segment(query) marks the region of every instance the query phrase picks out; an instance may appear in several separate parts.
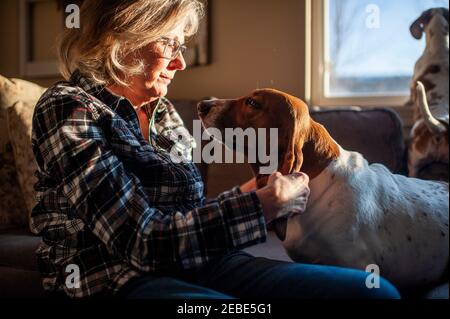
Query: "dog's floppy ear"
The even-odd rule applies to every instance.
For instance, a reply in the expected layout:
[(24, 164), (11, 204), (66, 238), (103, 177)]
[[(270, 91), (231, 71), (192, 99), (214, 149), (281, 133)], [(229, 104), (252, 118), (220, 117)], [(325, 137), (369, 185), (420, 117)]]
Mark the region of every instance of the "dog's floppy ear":
[[(303, 158), (302, 149), (304, 142), (294, 137), (298, 134), (295, 133), (288, 139), (289, 141), (281, 151), (278, 161), (279, 165), (278, 171), (283, 175), (287, 175), (294, 172), (299, 172), (301, 168), (303, 162)], [(267, 185), (269, 175), (257, 174), (256, 179), (257, 187), (258, 189), (263, 187)]]
[[(284, 175), (300, 171), (303, 161), (303, 156), (302, 149), (304, 142), (304, 138), (301, 137), (295, 128), (295, 132), (289, 141), (286, 148), (285, 152), (282, 156), (281, 161), (280, 172)], [(294, 126), (298, 126), (297, 124)]]
[(295, 172), (300, 172), (304, 161), (303, 150), (304, 145), (309, 137), (309, 131), (311, 127), (311, 120), (309, 115), (308, 106), (301, 100), (291, 96), (287, 98), (290, 106), (291, 123), (286, 123), (286, 127), (292, 126), (287, 131), (286, 141), (288, 141), (287, 144), (283, 143), (285, 147), (280, 149), (279, 170), (283, 175)]
[(303, 162), (303, 154), (302, 149), (305, 142), (306, 137), (306, 133), (309, 127), (309, 115), (307, 119), (297, 110), (295, 105), (292, 105), (291, 113), (293, 117), (292, 128), (288, 132), (287, 143), (283, 145), (285, 146), (283, 151), (281, 148), (279, 171), (284, 175), (289, 174), (295, 172), (299, 172), (302, 166)]
[(422, 13), (422, 15), (412, 23), (410, 27), (410, 31), (412, 35), (415, 39), (419, 40), (422, 38), (424, 30), (427, 24), (430, 22), (432, 14), (432, 9), (431, 9)]
[[(287, 175), (294, 172), (299, 172), (301, 168), (303, 161), (303, 157), (302, 150), (303, 142), (296, 143), (294, 138), (292, 138), (287, 145), (287, 148), (284, 153), (280, 153), (279, 163), (279, 167), (278, 171), (283, 175)], [(256, 182), (258, 190), (259, 189), (267, 185), (269, 175), (258, 174), (256, 177)]]
[[(310, 122), (303, 121), (295, 107), (291, 105), (292, 108), (291, 113), (291, 123), (286, 123), (285, 128), (292, 126), (284, 132), (287, 134), (279, 139), (279, 144), (278, 171), (283, 175), (287, 175), (294, 172), (299, 172), (303, 163), (303, 156), (302, 149), (306, 139), (306, 132), (309, 126), (310, 125), (303, 125)], [(260, 174), (256, 176), (257, 188), (264, 187), (267, 183), (269, 175), (264, 175)], [(308, 116), (307, 120), (309, 120)]]

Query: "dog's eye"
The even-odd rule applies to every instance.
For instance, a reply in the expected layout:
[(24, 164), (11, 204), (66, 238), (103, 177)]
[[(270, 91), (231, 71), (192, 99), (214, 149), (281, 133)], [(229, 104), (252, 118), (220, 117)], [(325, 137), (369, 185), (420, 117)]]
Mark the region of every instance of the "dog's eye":
[(246, 100), (246, 104), (252, 107), (256, 108), (260, 108), (263, 106), (260, 103), (255, 100), (251, 98), (249, 98)]

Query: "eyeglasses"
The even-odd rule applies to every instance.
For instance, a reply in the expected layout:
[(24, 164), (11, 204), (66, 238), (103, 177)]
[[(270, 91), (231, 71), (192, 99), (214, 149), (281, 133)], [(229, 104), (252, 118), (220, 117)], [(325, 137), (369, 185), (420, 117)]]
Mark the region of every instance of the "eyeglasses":
[(172, 60), (174, 60), (180, 53), (183, 54), (185, 53), (187, 49), (186, 45), (182, 44), (177, 40), (166, 37), (162, 37), (157, 41), (164, 43), (164, 52), (163, 54), (165, 58)]

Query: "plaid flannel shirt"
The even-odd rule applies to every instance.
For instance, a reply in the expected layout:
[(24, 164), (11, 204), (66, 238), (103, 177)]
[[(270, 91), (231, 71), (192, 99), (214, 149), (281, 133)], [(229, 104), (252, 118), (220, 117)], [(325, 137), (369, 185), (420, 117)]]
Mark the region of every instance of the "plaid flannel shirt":
[[(60, 82), (45, 92), (37, 104), (33, 118), (32, 146), (38, 167), (36, 174), (38, 181), (35, 186), (38, 202), (32, 213), (31, 226), (34, 233), (42, 236), (43, 242), (36, 252), (45, 290), (55, 292), (65, 292), (68, 296), (77, 298), (99, 294), (114, 293), (130, 279), (148, 272), (170, 274), (200, 268), (228, 251), (265, 241), (266, 230), (260, 202), (254, 192), (242, 194), (237, 187), (220, 195), (209, 204), (205, 204), (201, 175), (191, 160), (176, 164), (169, 155), (173, 147), (187, 154), (191, 152), (192, 143), (180, 143), (171, 138), (171, 134), (184, 126), (172, 104), (165, 98), (160, 99), (150, 122), (150, 141), (146, 141), (141, 133), (137, 114), (127, 99), (113, 95), (75, 71), (69, 82)], [(79, 281), (68, 280), (75, 266), (79, 268)]]

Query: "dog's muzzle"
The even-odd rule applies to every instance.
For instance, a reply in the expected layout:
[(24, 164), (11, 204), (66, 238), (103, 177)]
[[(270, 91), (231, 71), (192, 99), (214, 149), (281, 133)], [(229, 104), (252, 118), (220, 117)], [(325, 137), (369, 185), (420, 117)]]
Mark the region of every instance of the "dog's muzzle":
[(200, 117), (205, 116), (208, 114), (212, 107), (213, 106), (211, 101), (201, 101), (203, 102), (199, 102), (197, 106), (197, 110)]

